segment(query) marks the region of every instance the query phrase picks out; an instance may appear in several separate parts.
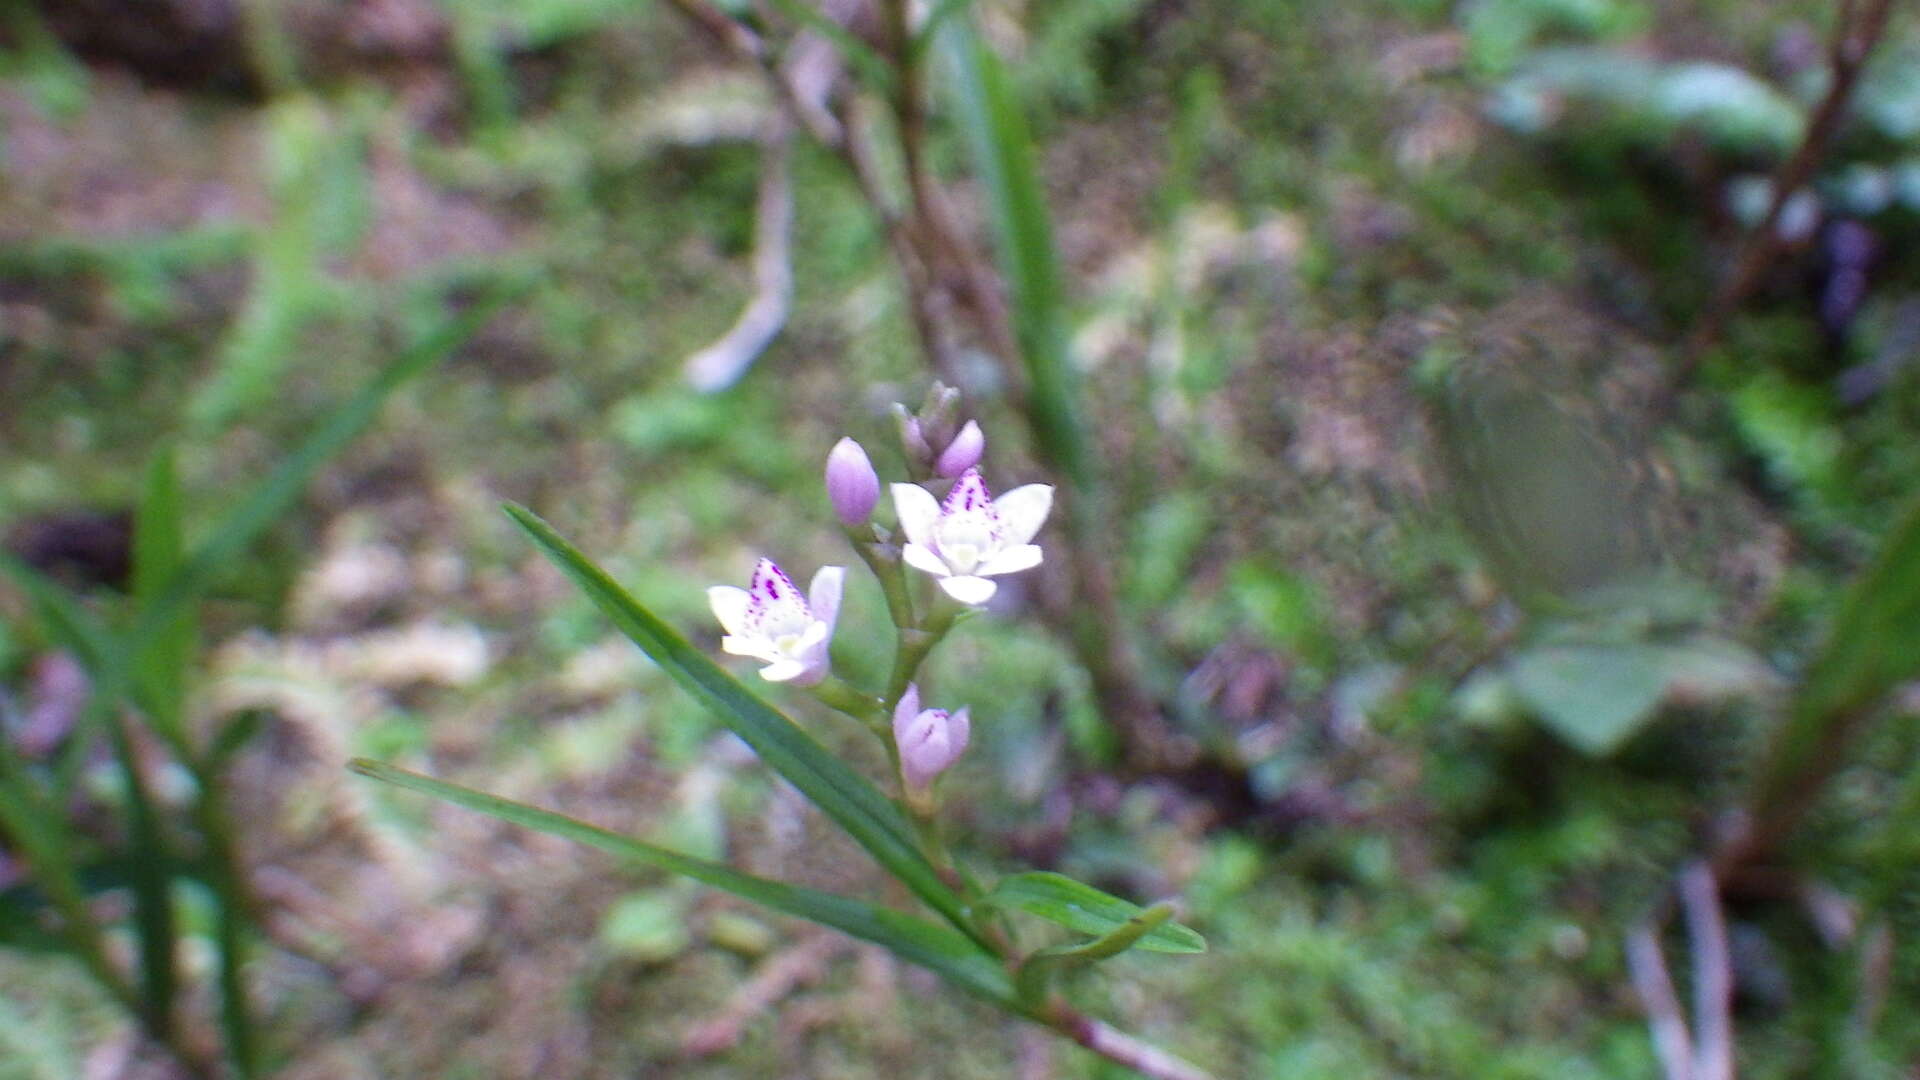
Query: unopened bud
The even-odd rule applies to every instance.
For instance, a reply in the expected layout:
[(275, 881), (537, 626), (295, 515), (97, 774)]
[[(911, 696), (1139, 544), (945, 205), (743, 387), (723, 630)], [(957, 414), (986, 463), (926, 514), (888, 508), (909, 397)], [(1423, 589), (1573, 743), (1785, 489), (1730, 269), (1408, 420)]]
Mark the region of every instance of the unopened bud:
[(909, 792), (915, 794), (924, 793), (932, 780), (958, 760), (966, 748), (970, 733), (970, 719), (966, 707), (950, 714), (945, 710), (934, 709), (921, 710), (917, 685), (909, 684), (895, 711), (893, 724), (896, 743), (900, 756), (902, 775)]
[(824, 481), (829, 499), (837, 516), (845, 526), (853, 527), (867, 521), (880, 495), (879, 479), (865, 450), (851, 438), (842, 438), (832, 449), (826, 461)]
[(924, 438), (931, 447), (944, 447), (954, 439), (957, 429), (960, 394), (958, 390), (936, 381), (931, 387), (918, 415)]
[(979, 464), (985, 447), (984, 435), (977, 422), (969, 420), (941, 453), (935, 467), (936, 474), (948, 478), (957, 477)]
[(903, 452), (910, 469), (923, 470), (932, 466), (935, 454), (924, 433), (920, 420), (901, 403), (895, 403), (890, 407), (899, 432)]

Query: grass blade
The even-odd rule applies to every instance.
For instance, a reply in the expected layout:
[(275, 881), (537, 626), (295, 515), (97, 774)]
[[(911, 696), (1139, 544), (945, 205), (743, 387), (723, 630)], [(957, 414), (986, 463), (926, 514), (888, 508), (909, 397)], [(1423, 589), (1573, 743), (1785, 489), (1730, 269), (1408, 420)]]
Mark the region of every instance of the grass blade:
[(572, 818), (369, 760), (356, 758), (348, 767), (358, 774), (418, 792), (518, 825), (592, 846), (610, 854), (693, 879), (780, 912), (819, 923), (884, 947), (910, 962), (929, 968), (963, 989), (996, 1004), (1024, 1013), (1001, 963), (967, 937), (917, 917), (877, 907), (861, 901), (757, 877), (722, 865), (654, 846)]
[[(132, 575), (133, 594), (137, 609), (150, 605), (181, 568), (185, 547), (180, 488), (172, 452), (163, 450), (153, 458), (135, 524)], [(197, 621), (191, 608), (184, 606), (160, 626), (151, 638), (139, 643), (139, 652), (133, 657), (134, 679), (143, 689), (140, 702), (150, 721), (175, 745), (185, 745), (184, 714), (187, 675), (195, 650)]]
[(1808, 669), (1784, 726), (1778, 731), (1756, 776), (1750, 806), (1759, 836), (1777, 839), (1808, 806), (1841, 763), (1845, 749), (1894, 687), (1920, 676), (1920, 502), (1915, 502), (1889, 531), (1872, 563), (1846, 588), (1826, 642)]
[(1068, 351), (1066, 314), (1055, 245), (1032, 138), (1004, 64), (983, 41), (966, 16), (947, 17), (939, 35), (954, 71), (958, 113), (986, 193), (997, 253), (1013, 309), (1014, 330), (1029, 381), (1029, 413), (1042, 453), (1084, 491), (1095, 479), (1077, 404), (1077, 380)]
[(64, 818), (37, 787), (8, 739), (0, 739), (0, 830), (5, 832), (14, 851), (30, 869), (31, 880), (42, 890), (61, 917), (61, 934), (96, 981), (131, 1014), (139, 1015), (142, 1001), (109, 959), (101, 929), (94, 919), (72, 857), (83, 846)]
[(662, 620), (640, 604), (603, 571), (529, 510), (510, 504), (505, 510), (545, 552), (631, 640), (754, 749), (763, 762), (792, 784), (924, 902), (970, 936), (976, 933), (966, 918), (961, 901), (920, 851), (910, 827), (896, 807), (876, 788), (792, 722), (758, 698)]
[(501, 286), (463, 312), (450, 317), (394, 360), (340, 407), (237, 506), (220, 520), (210, 535), (142, 609), (130, 637), (139, 646), (162, 635), (182, 609), (195, 600), (226, 567), (292, 506), (315, 473), (328, 461), (369, 427), (394, 391), (438, 364), (482, 327), (500, 307), (525, 290), (525, 284)]

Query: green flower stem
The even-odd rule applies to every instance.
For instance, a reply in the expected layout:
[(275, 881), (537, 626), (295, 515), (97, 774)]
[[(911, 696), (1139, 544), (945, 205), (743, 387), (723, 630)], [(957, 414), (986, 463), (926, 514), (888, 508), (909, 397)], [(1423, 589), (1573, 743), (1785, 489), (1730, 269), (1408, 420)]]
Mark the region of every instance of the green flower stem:
[(912, 627), (915, 623), (911, 594), (900, 559), (899, 547), (869, 522), (843, 531), (856, 553), (874, 574), (883, 591), (891, 620), (896, 627)]
[(812, 694), (824, 704), (856, 720), (876, 734), (885, 737), (887, 733), (887, 714), (883, 703), (879, 698), (859, 690), (836, 676), (828, 675), (820, 682), (809, 688)]

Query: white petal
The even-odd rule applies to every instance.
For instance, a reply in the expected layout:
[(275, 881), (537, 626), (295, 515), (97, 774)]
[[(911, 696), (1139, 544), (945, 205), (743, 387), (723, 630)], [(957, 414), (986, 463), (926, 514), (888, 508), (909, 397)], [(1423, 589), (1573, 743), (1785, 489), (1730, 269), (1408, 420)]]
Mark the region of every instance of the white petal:
[(761, 638), (729, 635), (722, 638), (721, 647), (723, 652), (733, 655), (756, 657), (766, 657), (770, 651), (766, 643)]
[(994, 501), (994, 508), (1002, 527), (1002, 542), (1011, 545), (1023, 545), (1030, 542), (1044, 523), (1051, 509), (1053, 489), (1050, 485), (1029, 484), (1007, 492)]
[(762, 669), (759, 673), (763, 679), (772, 682), (784, 682), (793, 681), (809, 672), (807, 665), (793, 659), (781, 659)]
[(707, 589), (711, 609), (725, 631), (729, 634), (739, 634), (743, 628), (745, 616), (750, 602), (750, 596), (745, 590), (731, 586), (714, 586)]
[(996, 583), (984, 577), (972, 576), (952, 576), (940, 578), (939, 584), (950, 596), (964, 604), (976, 606), (987, 602), (997, 590)]
[(902, 559), (910, 566), (936, 576), (944, 578), (951, 574), (951, 570), (941, 558), (928, 548), (918, 543), (907, 543), (902, 550)]
[(931, 547), (933, 527), (940, 515), (940, 507), (931, 493), (915, 484), (895, 483), (890, 486), (901, 530), (912, 543)]
[(808, 605), (812, 615), (826, 625), (826, 633), (830, 637), (836, 624), (842, 596), (845, 572), (844, 567), (832, 566), (823, 566), (816, 573), (810, 584)]
[(824, 622), (814, 621), (807, 626), (792, 649), (792, 655), (803, 660), (814, 654), (824, 655), (830, 638), (831, 630)]
[(1036, 545), (1024, 544), (997, 552), (984, 561), (976, 571), (982, 576), (994, 576), (1014, 573), (1026, 570), (1042, 563), (1042, 549)]

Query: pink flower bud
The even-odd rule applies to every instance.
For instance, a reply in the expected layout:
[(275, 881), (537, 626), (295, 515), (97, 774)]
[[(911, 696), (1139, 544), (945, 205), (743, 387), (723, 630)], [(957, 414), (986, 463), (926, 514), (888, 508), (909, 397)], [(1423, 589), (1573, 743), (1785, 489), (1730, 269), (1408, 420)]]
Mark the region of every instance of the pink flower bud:
[(867, 454), (859, 444), (850, 438), (842, 438), (832, 449), (827, 459), (825, 470), (825, 487), (836, 515), (849, 528), (867, 521), (879, 498), (880, 490), (879, 480)]
[(901, 760), (901, 771), (909, 792), (924, 792), (932, 780), (958, 760), (966, 748), (970, 733), (970, 719), (966, 707), (950, 715), (946, 710), (934, 709), (921, 710), (918, 686), (910, 684), (896, 708), (894, 716), (894, 733)]
[(977, 422), (969, 420), (940, 455), (936, 465), (938, 475), (949, 478), (957, 477), (978, 464), (984, 452), (984, 435)]

